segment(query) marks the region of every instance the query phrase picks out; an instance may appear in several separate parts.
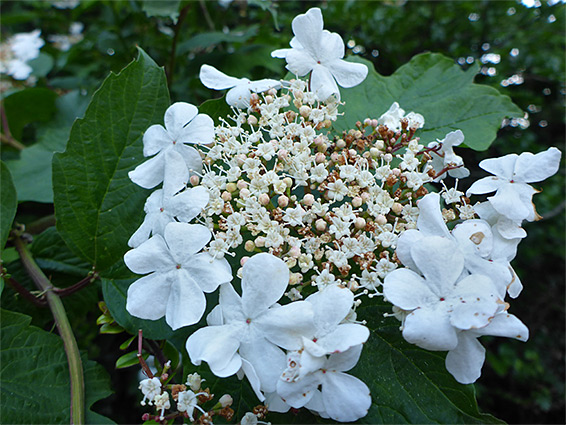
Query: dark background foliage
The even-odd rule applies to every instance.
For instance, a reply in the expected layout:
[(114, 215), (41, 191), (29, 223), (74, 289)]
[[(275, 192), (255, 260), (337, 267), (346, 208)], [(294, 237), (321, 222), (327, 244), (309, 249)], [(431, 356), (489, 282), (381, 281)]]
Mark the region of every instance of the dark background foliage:
[[(172, 101), (186, 101), (196, 104), (221, 94), (205, 89), (198, 80), (199, 67), (206, 62), (233, 76), (253, 78), (278, 78), (284, 75), (283, 62), (269, 57), (272, 50), (286, 46), (292, 34), (290, 28), (292, 18), (314, 6), (322, 7), (326, 29), (340, 33), (347, 44), (347, 54), (359, 55), (371, 60), (380, 74), (389, 75), (416, 54), (427, 51), (443, 53), (465, 68), (474, 63), (482, 65), (475, 82), (489, 85), (512, 98), (525, 112), (524, 118), (505, 122), (497, 140), (487, 152), (464, 152), (465, 158), (473, 173), (471, 180), (486, 175), (472, 165), (484, 158), (525, 151), (540, 152), (551, 146), (563, 147), (565, 132), (564, 112), (565, 86), (565, 5), (560, 2), (540, 0), (526, 2), (531, 8), (517, 1), (290, 1), (236, 0), (224, 6), (215, 1), (83, 1), (73, 9), (56, 9), (47, 1), (1, 2), (2, 37), (40, 27), (45, 40), (52, 34), (66, 33), (70, 22), (84, 22), (84, 39), (66, 52), (60, 52), (49, 43), (42, 49), (44, 61), (33, 64), (38, 84), (60, 95), (77, 89), (83, 99), (75, 105), (77, 112), (111, 70), (117, 72), (134, 58), (136, 45), (143, 47), (154, 60), (166, 69)], [(513, 264), (525, 287), (520, 297), (512, 303), (512, 311), (530, 328), (531, 336), (527, 344), (504, 339), (482, 338), (488, 354), (482, 377), (476, 385), (479, 405), (483, 410), (511, 423), (563, 423), (565, 418), (564, 386), (565, 322), (564, 166), (558, 174), (541, 185), (544, 190), (534, 198), (543, 221), (524, 225), (530, 237), (519, 248), (519, 253)], [(115, 396), (98, 404), (97, 410), (120, 423), (137, 422), (141, 414), (137, 409), (139, 397), (136, 387), (137, 368), (114, 370), (115, 360), (122, 354), (118, 347), (128, 336), (96, 333), (94, 323), (99, 313), (97, 288), (92, 288), (65, 300), (78, 337), (79, 345), (111, 372)], [(2, 306), (32, 315), (36, 326), (50, 329), (50, 316), (17, 299), (8, 287), (2, 294)], [(23, 202), (19, 204), (17, 221), (27, 223), (52, 213), (51, 203)], [(20, 142), (31, 146), (45, 130), (38, 122), (23, 125)], [(18, 151), (2, 145), (2, 160), (18, 159)], [(11, 272), (24, 283), (27, 279), (15, 267)], [(64, 272), (58, 280), (73, 282)], [(463, 181), (460, 188), (466, 188), (470, 183)]]

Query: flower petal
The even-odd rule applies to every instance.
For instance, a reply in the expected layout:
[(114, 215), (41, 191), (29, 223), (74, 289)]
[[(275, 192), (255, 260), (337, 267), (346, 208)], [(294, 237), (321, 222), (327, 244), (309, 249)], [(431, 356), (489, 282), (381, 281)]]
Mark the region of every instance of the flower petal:
[(306, 50), (314, 57), (318, 54), (321, 47), (321, 37), (323, 29), (323, 19), (321, 11), (319, 8), (311, 8), (304, 14), (299, 15), (294, 18), (292, 22), (292, 29), (296, 39), (302, 46)]
[(351, 347), (365, 343), (369, 336), (369, 329), (363, 325), (351, 323), (345, 323), (340, 325), (332, 332), (319, 339), (311, 345), (305, 345), (305, 349), (311, 351), (313, 355), (317, 355), (317, 354), (308, 348), (314, 345), (319, 347), (325, 352), (319, 355), (344, 352)]
[(311, 74), (310, 89), (320, 101), (326, 101), (331, 95), (335, 95), (340, 99), (340, 93), (335, 80), (328, 68), (322, 65), (316, 64), (313, 69)]
[(198, 112), (198, 108), (191, 104), (183, 102), (178, 102), (171, 105), (167, 110), (164, 117), (165, 127), (174, 141), (179, 141), (177, 139), (181, 131), (190, 121), (194, 119)]
[(170, 327), (174, 330), (197, 323), (201, 318), (204, 313), (206, 306), (206, 299), (202, 290), (189, 273), (184, 269), (179, 269), (174, 272), (175, 277), (171, 287), (170, 294), (167, 304), (166, 316), (166, 320)]
[(242, 308), (242, 302), (240, 297), (234, 289), (231, 283), (226, 283), (221, 285), (219, 293), (219, 303), (222, 309), (222, 315), (227, 324), (235, 321), (244, 322), (246, 318)]
[(533, 183), (543, 181), (556, 173), (559, 168), (561, 155), (561, 151), (554, 147), (552, 147), (547, 150), (534, 155), (532, 153), (526, 152), (522, 153), (517, 159), (514, 170), (513, 179), (520, 182), (529, 183)]
[(523, 341), (527, 341), (529, 337), (529, 329), (515, 316), (502, 311), (494, 317), (486, 327), (480, 329), (474, 330), (475, 333), (481, 335), (497, 336), (513, 338)]
[(512, 180), (513, 172), (515, 168), (516, 162), (519, 156), (516, 154), (510, 154), (502, 157), (496, 158), (485, 159), (479, 163), (479, 167), (490, 173), (505, 180)]
[(478, 342), (476, 337), (469, 332), (461, 332), (458, 337), (458, 344), (456, 348), (448, 352), (445, 361), (446, 368), (454, 377), (459, 382), (463, 384), (469, 384), (474, 382), (480, 377), (482, 368), (485, 358), (485, 348)]
[(172, 144), (173, 140), (170, 135), (164, 127), (160, 125), (151, 125), (146, 131), (143, 136), (143, 153), (146, 157), (155, 155), (155, 154), (168, 147)]
[(282, 260), (270, 254), (264, 253), (259, 253), (251, 257), (243, 266), (242, 279), (242, 301), (243, 309), (247, 317), (253, 318), (262, 312), (266, 310), (280, 299), (286, 290), (289, 280), (289, 268)]
[(128, 172), (128, 176), (132, 182), (146, 189), (152, 189), (163, 181), (165, 161), (165, 156), (163, 151), (160, 151), (155, 157), (151, 158), (137, 166), (134, 170)]
[[(241, 371), (243, 371), (256, 395), (260, 401), (265, 400), (265, 397), (261, 391), (261, 383), (259, 378), (254, 368), (251, 363), (244, 359), (241, 359), (242, 365)], [(271, 405), (270, 408), (271, 411)]]
[(248, 87), (252, 92), (258, 93), (266, 91), (272, 88), (277, 88), (281, 87), (280, 81), (271, 79), (260, 79), (262, 80), (252, 81), (248, 82)]
[(247, 342), (242, 342), (239, 351), (242, 358), (250, 362), (254, 368), (261, 382), (261, 390), (267, 393), (276, 391), (278, 381), (281, 374), (284, 370), (286, 366), (286, 357), (284, 352), (279, 348), (270, 342), (263, 338), (252, 339)]
[(200, 174), (202, 170), (202, 159), (198, 151), (192, 147), (184, 144), (177, 144), (175, 148), (182, 156), (186, 163), (190, 175)]
[(423, 233), (415, 229), (409, 229), (402, 233), (397, 242), (396, 251), (395, 250), (397, 257), (404, 266), (416, 272), (420, 272), (417, 267), (412, 258), (410, 251), (414, 243), (424, 237)]
[(472, 194), (483, 194), (490, 193), (496, 191), (503, 185), (507, 182), (506, 181), (497, 177), (493, 177), (489, 176), (481, 179), (474, 182), (466, 192), (466, 196), (470, 196)]
[(419, 209), (419, 216), (417, 220), (417, 226), (420, 232), (422, 232), (424, 236), (439, 236), (450, 237), (450, 233), (443, 219), (440, 207), (440, 195), (437, 193), (429, 193), (420, 200), (418, 201), (417, 205)]
[(141, 278), (132, 283), (128, 289), (127, 294), (126, 309), (132, 316), (149, 320), (158, 320), (166, 314), (167, 302), (169, 297), (171, 282), (162, 274), (158, 273), (154, 273)]
[(189, 172), (186, 164), (181, 154), (177, 151), (173, 149), (168, 149), (165, 153), (165, 160), (163, 186), (164, 198), (169, 199), (182, 189), (185, 188), (189, 180)]
[(175, 196), (170, 200), (167, 206), (171, 214), (184, 222), (188, 222), (192, 220), (201, 213), (208, 203), (209, 201), (209, 192), (205, 187), (201, 186), (190, 188)]
[(276, 392), (272, 392), (274, 393), (269, 393), (265, 395), (265, 404), (271, 412), (285, 413), (290, 410), (291, 406), (284, 402), (282, 398)]
[(412, 310), (426, 304), (431, 300), (437, 298), (423, 278), (411, 270), (405, 268), (402, 268), (391, 271), (385, 278), (383, 285), (383, 291), (385, 298), (396, 306), (404, 310)]
[(520, 221), (525, 219), (532, 221), (535, 217), (536, 213), (532, 201), (532, 197), (537, 191), (527, 184), (521, 183), (508, 183), (503, 185), (499, 188), (494, 196), (488, 197), (488, 200), (496, 211), (513, 221)]
[(327, 66), (339, 85), (345, 88), (354, 87), (364, 81), (367, 76), (368, 72), (367, 66), (363, 64), (350, 62), (341, 59), (337, 59), (325, 65)]
[(175, 259), (180, 265), (184, 266), (190, 262), (192, 256), (204, 248), (210, 240), (212, 236), (210, 230), (205, 226), (198, 224), (192, 224), (173, 222), (166, 226), (164, 237)]
[(199, 114), (182, 128), (178, 138), (178, 142), (187, 143), (209, 144), (214, 142), (214, 122), (210, 116), (203, 114)]
[(322, 384), (322, 396), (326, 412), (332, 419), (342, 422), (352, 422), (367, 415), (369, 409), (371, 405), (371, 398), (369, 389), (366, 384), (356, 377), (344, 373), (336, 372), (329, 372), (325, 374)]
[(216, 90), (221, 90), (231, 88), (241, 83), (242, 79), (237, 78), (229, 76), (209, 65), (205, 64), (202, 65), (200, 70), (199, 77), (203, 85), (204, 85), (208, 88)]
[(427, 350), (436, 351), (444, 351), (453, 349), (457, 346), (458, 340), (456, 330), (451, 324), (445, 310), (438, 308), (438, 304), (429, 308), (420, 308), (415, 310), (406, 317), (403, 329), (403, 336), (407, 341)]
[(312, 305), (306, 301), (298, 301), (279, 307), (271, 308), (251, 321), (261, 330), (263, 336), (275, 344), (288, 350), (297, 350), (301, 348), (303, 335), (313, 336), (315, 330), (313, 322), (313, 314)]
[(492, 281), (489, 277), (482, 275), (474, 274), (465, 278), (457, 283), (452, 296), (453, 310), (450, 315), (450, 321), (453, 326), (463, 330), (482, 328), (488, 324), (492, 317), (494, 317), (498, 309), (500, 303), (498, 292)]
[(314, 374), (309, 374), (297, 381), (291, 382), (287, 382), (280, 379), (277, 383), (277, 392), (285, 402), (294, 408), (300, 408), (309, 402), (320, 383), (319, 376), (319, 372)]
[(174, 269), (175, 264), (163, 237), (159, 235), (155, 235), (136, 248), (125, 253), (124, 258), (124, 262), (129, 269), (135, 273), (140, 274), (146, 274), (156, 271), (163, 272)]
[(337, 60), (341, 60), (344, 56), (345, 52), (345, 46), (343, 40), (339, 34), (323, 30), (320, 36), (320, 47), (315, 57), (317, 57), (322, 64), (330, 69), (331, 68), (330, 63)]
[(453, 240), (438, 236), (430, 236), (417, 241), (411, 250), (412, 257), (416, 265), (425, 277), (427, 284), (432, 288), (436, 288), (437, 294), (442, 295), (449, 291), (452, 286), (461, 274), (464, 267), (464, 257)]
[(296, 75), (303, 76), (310, 72), (317, 64), (316, 60), (305, 50), (303, 49), (298, 50), (294, 49), (290, 49), (286, 56), (287, 64), (286, 68), (291, 72)]
[(204, 252), (191, 256), (187, 263), (183, 267), (198, 284), (202, 291), (209, 293), (215, 291), (219, 285), (229, 282), (233, 279), (231, 267), (225, 258), (215, 259), (207, 252)]
[(235, 374), (241, 367), (241, 359), (233, 362), (233, 358), (239, 359), (241, 357), (237, 353), (240, 343), (238, 336), (241, 331), (241, 326), (230, 324), (221, 326), (208, 326), (199, 329), (189, 337), (186, 344), (186, 348), (192, 363), (198, 366), (203, 360), (207, 362), (211, 370), (216, 376), (223, 377), (229, 376)]
[(249, 88), (247, 84), (242, 84), (235, 87), (228, 91), (226, 95), (226, 102), (230, 105), (240, 109), (246, 109), (250, 104), (251, 93)]
[(349, 371), (351, 369), (356, 365), (360, 357), (363, 346), (364, 345), (360, 344), (352, 347), (346, 351), (339, 353), (334, 353), (329, 356), (324, 366), (326, 369), (334, 371), (343, 372)]
[(348, 314), (352, 308), (354, 297), (352, 291), (346, 288), (340, 287), (336, 285), (332, 285), (311, 295), (306, 299), (313, 305), (314, 317), (314, 322), (316, 329), (315, 337), (320, 338), (329, 333), (335, 330), (338, 325)]

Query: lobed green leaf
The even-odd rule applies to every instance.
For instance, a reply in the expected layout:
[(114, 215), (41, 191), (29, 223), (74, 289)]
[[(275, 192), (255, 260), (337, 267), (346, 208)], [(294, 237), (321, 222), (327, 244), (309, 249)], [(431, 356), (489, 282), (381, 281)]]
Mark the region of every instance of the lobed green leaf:
[(17, 195), (15, 187), (13, 183), (11, 174), (4, 162), (0, 161), (0, 252), (2, 252), (8, 238), (16, 212), (17, 206)]

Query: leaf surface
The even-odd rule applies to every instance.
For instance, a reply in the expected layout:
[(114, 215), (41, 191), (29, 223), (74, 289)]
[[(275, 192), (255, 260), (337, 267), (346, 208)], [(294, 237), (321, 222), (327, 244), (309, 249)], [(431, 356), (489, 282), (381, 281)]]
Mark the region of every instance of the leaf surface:
[[(0, 351), (0, 388), (2, 395), (0, 410), (3, 423), (49, 424), (56, 423), (70, 423), (70, 394), (69, 371), (62, 340), (57, 336), (30, 325), (32, 317), (2, 309), (0, 313), (1, 317), (2, 345)], [(88, 408), (95, 402), (111, 394), (109, 377), (103, 368), (83, 355), (82, 357), (85, 380), (86, 422), (91, 424), (114, 423), (109, 419), (92, 411)]]
[(4, 162), (0, 161), (0, 252), (2, 252), (7, 241), (16, 212), (17, 206), (17, 195), (15, 187), (13, 183), (11, 174)]
[(73, 126), (66, 152), (53, 155), (53, 180), (55, 211), (57, 219), (57, 228), (65, 241), (76, 255), (95, 266), (100, 273), (119, 262), (127, 248), (127, 241), (142, 221), (144, 204), (148, 192), (138, 187), (129, 180), (128, 173), (144, 160), (142, 153), (142, 137), (145, 130), (151, 125), (162, 121), (164, 113), (169, 104), (169, 99), (164, 72), (141, 48), (138, 57), (117, 75), (112, 73), (94, 95), (83, 119), (77, 120)]

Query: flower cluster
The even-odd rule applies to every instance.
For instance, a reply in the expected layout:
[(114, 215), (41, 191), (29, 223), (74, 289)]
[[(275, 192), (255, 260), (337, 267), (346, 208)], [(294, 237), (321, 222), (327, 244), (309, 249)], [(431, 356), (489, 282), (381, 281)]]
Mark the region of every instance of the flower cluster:
[[(175, 103), (165, 112), (164, 125), (153, 125), (143, 135), (143, 155), (150, 158), (128, 174), (141, 188), (156, 189), (146, 200), (144, 221), (128, 242), (133, 249), (125, 254), (124, 261), (133, 272), (144, 275), (128, 289), (127, 310), (136, 317), (155, 320), (164, 317), (173, 330), (199, 322), (207, 308), (205, 294), (219, 290), (219, 304), (208, 309), (207, 324), (190, 335), (185, 346), (194, 365), (205, 361), (217, 377), (246, 377), (258, 398), (276, 413), (303, 406), (323, 417), (350, 422), (365, 416), (372, 402), (367, 384), (347, 373), (357, 364), (370, 331), (357, 317), (356, 307), (369, 298), (383, 295), (393, 306), (393, 315), (401, 321), (403, 338), (427, 350), (447, 351), (446, 368), (461, 383), (472, 383), (479, 377), (486, 352), (476, 339), (483, 334), (528, 339), (528, 328), (508, 311), (507, 295), (515, 299), (523, 286), (510, 264), (525, 233), (520, 223), (538, 218), (531, 200), (536, 190), (527, 183), (540, 182), (557, 171), (561, 153), (556, 147), (536, 155), (526, 153), (482, 161), (479, 166), (495, 175), (473, 182), (466, 195), (496, 193), (474, 206), (457, 186), (449, 188), (443, 180), (448, 176), (461, 180), (470, 174), (453, 148), (465, 141), (462, 130), (450, 131), (443, 139), (421, 143), (419, 133), (426, 119), (416, 112), (405, 113), (397, 101), (379, 118), (366, 118), (348, 131), (336, 133), (332, 127), (343, 106), (337, 85), (348, 88), (360, 83), (368, 72), (366, 66), (345, 61), (342, 38), (323, 29), (321, 10), (314, 8), (294, 19), (291, 48), (274, 51), (272, 56), (284, 58), (296, 78), (289, 81), (236, 79), (204, 64), (200, 76), (205, 87), (229, 91), (226, 96), (234, 114), (220, 118), (219, 126), (188, 103)], [(148, 381), (146, 398), (158, 402)], [(441, 191), (429, 193), (432, 183), (442, 182)], [(176, 399), (181, 412), (185, 397)], [(245, 421), (258, 421), (251, 412)], [(308, 82), (297, 77), (311, 73)]]
[(32, 69), (28, 62), (39, 56), (40, 48), (45, 44), (44, 40), (40, 37), (42, 31), (38, 30), (27, 33), (18, 33), (11, 37), (0, 46), (0, 73), (4, 73), (11, 76), (17, 80), (26, 80), (32, 74)]

